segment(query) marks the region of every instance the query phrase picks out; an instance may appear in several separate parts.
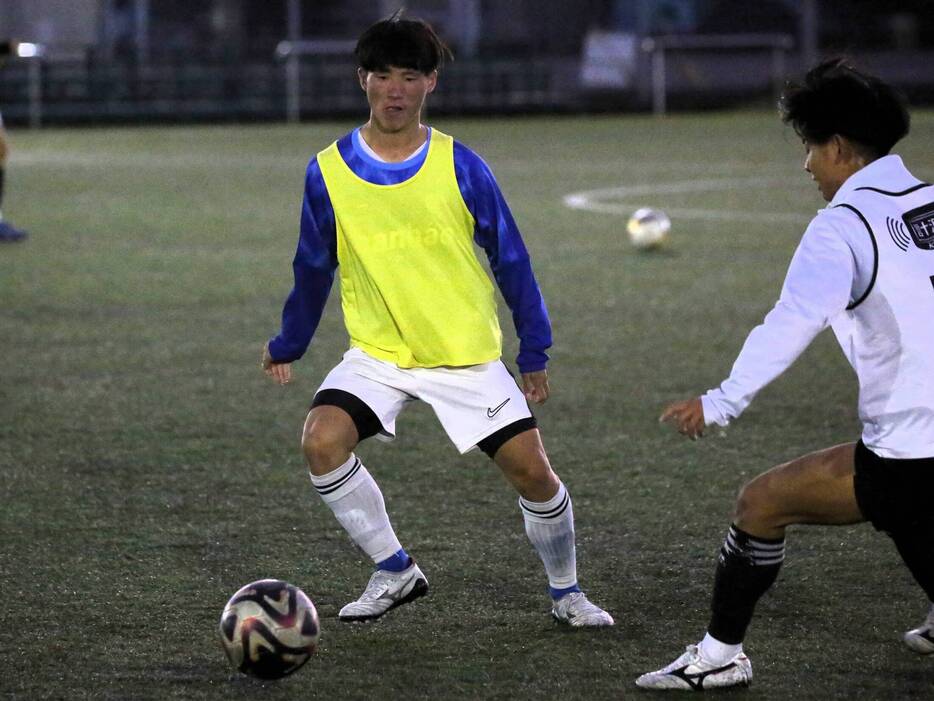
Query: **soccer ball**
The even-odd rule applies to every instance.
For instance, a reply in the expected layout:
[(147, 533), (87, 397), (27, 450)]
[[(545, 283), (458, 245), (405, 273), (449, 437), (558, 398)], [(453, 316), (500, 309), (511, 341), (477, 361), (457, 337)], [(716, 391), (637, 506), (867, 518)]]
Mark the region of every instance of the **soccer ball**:
[(627, 230), (631, 243), (638, 248), (645, 249), (657, 247), (665, 241), (671, 225), (668, 216), (662, 211), (649, 208), (640, 208), (632, 214), (627, 224)]
[(280, 580), (263, 579), (244, 586), (230, 598), (221, 616), (220, 631), (222, 644), (232, 666), (241, 672), (262, 679), (278, 679), (294, 672), (304, 664), (316, 650), (320, 629), (318, 616), (314, 604), (299, 588)]

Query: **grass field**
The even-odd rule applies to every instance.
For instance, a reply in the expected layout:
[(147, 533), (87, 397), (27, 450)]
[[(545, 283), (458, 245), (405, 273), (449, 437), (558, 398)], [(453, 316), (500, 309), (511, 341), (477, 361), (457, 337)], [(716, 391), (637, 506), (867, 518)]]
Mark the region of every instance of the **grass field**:
[[(360, 592), (370, 569), (310, 487), (299, 452), (299, 430), (314, 389), (347, 345), (336, 293), (292, 386), (275, 387), (258, 370), (261, 343), (276, 331), (282, 301), (288, 292), (306, 158), (352, 125), (276, 126), (14, 131), (4, 213), (32, 233), (27, 243), (0, 247), (0, 692), (0, 699), (607, 699), (651, 697), (632, 685), (637, 674), (663, 665), (704, 632), (715, 556), (729, 522), (735, 493), (746, 479), (781, 460), (858, 436), (855, 380), (829, 333), (821, 336), (792, 369), (764, 392), (740, 421), (694, 445), (655, 423), (662, 404), (705, 390), (725, 377), (746, 334), (774, 303), (796, 241), (822, 200), (800, 167), (804, 150), (772, 113), (730, 113), (666, 118), (618, 117), (437, 122), (483, 155), (494, 169), (527, 241), (553, 319), (552, 399), (537, 412), (548, 453), (575, 499), (580, 582), (619, 622), (613, 630), (572, 632), (551, 622), (543, 571), (524, 535), (515, 496), (482, 453), (459, 456), (424, 405), (403, 414), (396, 444), (363, 443), (359, 452), (383, 488), (397, 532), (432, 582), (431, 596), (369, 625), (340, 625), (336, 611)], [(786, 563), (777, 584), (761, 603), (745, 646), (754, 664), (755, 684), (731, 699), (927, 699), (934, 697), (934, 662), (903, 650), (898, 637), (922, 619), (928, 605), (886, 538), (867, 525), (831, 529), (791, 528)], [(315, 599), (324, 624), (320, 652), (303, 670), (282, 682), (262, 684), (231, 674), (215, 635), (222, 606), (240, 585), (265, 576), (291, 580)], [(616, 187), (630, 188), (609, 198), (621, 212), (647, 204), (672, 211), (671, 248), (651, 255), (631, 250), (624, 237), (625, 215), (568, 209), (564, 195)], [(920, 177), (934, 178), (934, 113), (919, 113), (901, 152)], [(517, 346), (509, 332), (505, 358), (513, 360)]]

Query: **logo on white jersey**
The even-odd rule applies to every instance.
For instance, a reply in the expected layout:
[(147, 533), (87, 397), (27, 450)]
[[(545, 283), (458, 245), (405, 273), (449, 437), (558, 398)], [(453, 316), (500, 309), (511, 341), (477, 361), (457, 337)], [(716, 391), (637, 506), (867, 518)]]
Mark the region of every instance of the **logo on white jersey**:
[(906, 230), (904, 223), (890, 217), (886, 217), (886, 223), (889, 234), (895, 244), (903, 251), (907, 251), (912, 241)]
[(912, 239), (917, 247), (923, 250), (929, 250), (934, 251), (934, 203), (929, 203), (922, 206), (906, 212), (903, 216), (903, 220), (907, 226)]

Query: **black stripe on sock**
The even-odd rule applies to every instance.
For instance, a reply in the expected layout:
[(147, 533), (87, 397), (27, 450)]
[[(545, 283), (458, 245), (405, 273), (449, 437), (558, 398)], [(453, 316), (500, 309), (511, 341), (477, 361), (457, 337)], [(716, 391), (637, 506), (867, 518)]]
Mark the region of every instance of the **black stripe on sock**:
[(355, 463), (349, 472), (341, 478), (324, 485), (315, 485), (316, 490), (322, 495), (330, 494), (340, 488), (358, 472), (362, 464), (359, 458), (356, 458)]
[(561, 515), (567, 508), (570, 502), (569, 494), (566, 492), (564, 498), (559, 505), (551, 509), (541, 511), (530, 508), (524, 500), (520, 504), (521, 508), (528, 513), (541, 518), (554, 519)]

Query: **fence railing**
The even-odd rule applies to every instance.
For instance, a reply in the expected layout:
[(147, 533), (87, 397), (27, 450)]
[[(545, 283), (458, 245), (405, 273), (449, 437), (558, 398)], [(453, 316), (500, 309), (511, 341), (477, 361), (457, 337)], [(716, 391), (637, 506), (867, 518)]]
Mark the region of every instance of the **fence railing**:
[[(228, 64), (182, 63), (145, 64), (106, 62), (80, 56), (50, 62), (40, 57), (11, 60), (0, 71), (0, 109), (9, 124), (116, 123), (123, 122), (292, 120), (361, 114), (366, 106), (355, 77), (355, 62), (346, 55), (318, 51), (315, 55), (286, 54), (281, 61)], [(777, 91), (789, 66), (800, 73), (799, 57), (791, 55), (790, 37), (780, 35), (728, 37), (656, 37), (643, 41), (633, 63), (633, 78), (624, 88), (596, 90), (584, 86), (580, 60), (575, 57), (530, 57), (492, 60), (459, 60), (447, 65), (429, 105), (434, 113), (578, 112), (592, 109), (654, 110), (659, 115), (674, 107), (729, 104)], [(890, 52), (857, 55), (855, 59), (906, 92), (919, 103), (934, 102), (934, 73), (922, 69), (934, 62), (934, 51)]]
[[(90, 61), (18, 62), (0, 70), (0, 106), (7, 121), (27, 124), (53, 123), (285, 119), (296, 122), (300, 118), (358, 113), (365, 109), (365, 99), (356, 80), (354, 62), (344, 57), (321, 55), (287, 56), (285, 62), (220, 65), (165, 64), (140, 66), (130, 63), (97, 63)], [(430, 103), (435, 112), (460, 112), (563, 109), (576, 97), (560, 84), (562, 72), (554, 59), (526, 59), (509, 61), (459, 62), (446, 67), (443, 78)]]
[[(767, 52), (770, 58), (770, 80), (773, 93), (778, 94), (786, 74), (786, 56), (795, 47), (794, 39), (791, 35), (781, 34), (730, 34), (726, 35), (682, 35), (647, 37), (642, 42), (642, 51), (649, 55), (652, 111), (658, 115), (666, 114), (669, 83), (668, 57), (673, 53), (696, 52), (705, 51), (725, 55), (738, 52), (759, 51)], [(729, 76), (721, 74), (725, 83), (729, 81)]]

